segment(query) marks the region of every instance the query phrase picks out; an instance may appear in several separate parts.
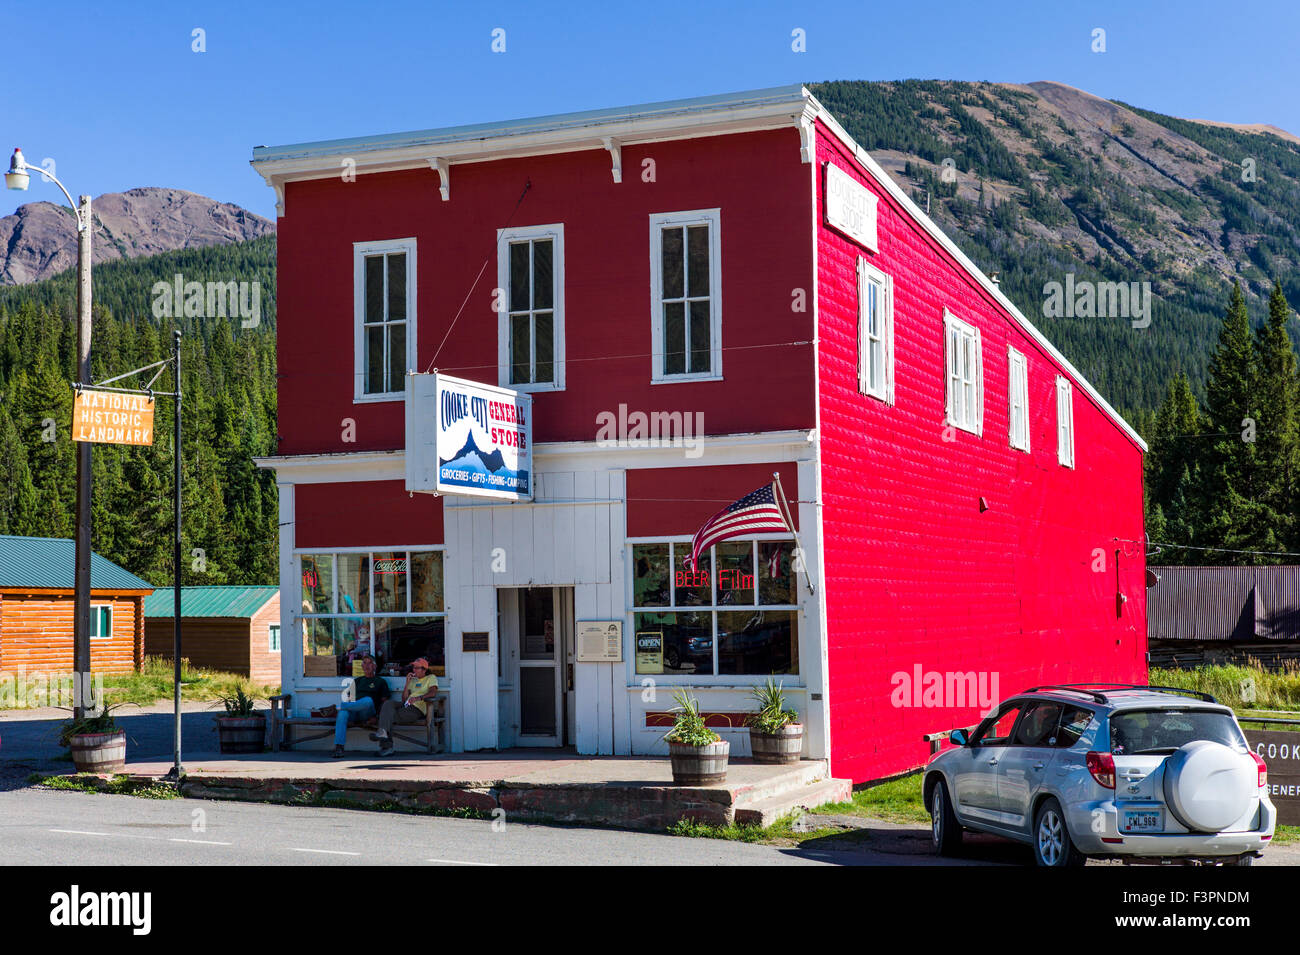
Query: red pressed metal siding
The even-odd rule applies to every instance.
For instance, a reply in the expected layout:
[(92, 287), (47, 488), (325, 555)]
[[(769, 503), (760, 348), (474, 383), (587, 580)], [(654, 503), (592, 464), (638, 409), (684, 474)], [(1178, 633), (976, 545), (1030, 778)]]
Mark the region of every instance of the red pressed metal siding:
[[(861, 782), (918, 767), (929, 755), (921, 734), (976, 722), (979, 706), (895, 707), (890, 703), (896, 673), (974, 671), (996, 679), (1000, 698), (1039, 682), (1144, 681), (1146, 637), (1143, 547), (1111, 538), (1143, 539), (1142, 452), (1077, 386), (1073, 390), (1076, 470), (1057, 465), (1055, 364), (983, 290), (857, 166), (843, 146), (819, 124), (817, 140), (817, 213), (820, 415), (832, 774)], [(896, 404), (893, 408), (858, 393), (856, 261), (861, 254), (894, 279)], [(954, 430), (945, 442), (943, 308), (981, 330), (984, 385), (983, 435)], [(822, 224), (823, 163), (831, 160), (879, 195), (879, 254), (871, 254)], [(1009, 447), (1007, 344), (1027, 355), (1032, 453)], [(1129, 598), (1117, 614), (1116, 589)]]
[[(812, 280), (812, 250), (804, 224), (809, 220), (808, 166), (800, 162), (798, 131), (786, 129), (622, 147), (623, 183), (612, 182), (609, 154), (604, 149), (451, 166), (450, 201), (441, 201), (437, 174), (430, 169), (295, 182), (287, 186), (286, 215), (277, 221), (280, 454), (392, 449), (403, 445), (403, 402), (354, 404), (353, 242), (416, 237), (419, 371), (434, 363), (446, 374), (497, 384), (498, 315), (491, 309), (497, 274), (497, 229), (555, 223), (564, 224), (566, 389), (534, 397), (534, 442), (595, 439), (598, 414), (626, 403), (633, 412), (705, 410), (705, 431), (714, 434), (811, 428), (814, 420), (813, 356), (812, 341), (811, 305), (796, 313), (796, 288), (808, 299)], [(651, 386), (650, 214), (715, 208), (720, 208), (723, 380)], [(343, 442), (346, 418), (355, 422), (355, 441)], [(654, 182), (645, 182), (646, 160), (653, 160)], [(516, 210), (526, 180), (532, 186)], [(469, 289), (487, 259), (474, 293)]]
[(778, 464), (767, 464), (674, 468), (637, 469), (626, 471), (627, 505), (627, 532), (629, 537), (647, 537), (680, 534), (693, 535), (702, 524), (724, 507), (772, 480), (773, 472), (779, 473), (792, 519), (797, 523), (799, 490), (796, 464), (787, 462)]
[(295, 548), (309, 548), (418, 545), (443, 543), (443, 520), (441, 500), (428, 494), (407, 494), (402, 481), (312, 484), (299, 485), (294, 489)]

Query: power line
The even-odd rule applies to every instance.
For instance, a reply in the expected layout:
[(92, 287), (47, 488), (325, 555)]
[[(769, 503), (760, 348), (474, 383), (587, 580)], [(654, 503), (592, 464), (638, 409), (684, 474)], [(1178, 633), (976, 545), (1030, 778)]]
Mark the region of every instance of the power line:
[(1120, 542), (1146, 544), (1152, 546), (1201, 551), (1243, 554), (1276, 557), (1300, 557), (1300, 552), (1268, 551), (1197, 546), (1158, 541), (1138, 541), (1130, 539), (1112, 538), (1112, 540)]

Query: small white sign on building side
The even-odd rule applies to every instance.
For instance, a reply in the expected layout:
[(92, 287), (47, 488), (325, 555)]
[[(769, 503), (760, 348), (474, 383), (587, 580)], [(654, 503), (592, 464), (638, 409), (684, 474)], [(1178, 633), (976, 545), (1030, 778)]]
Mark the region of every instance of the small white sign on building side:
[(824, 206), (826, 223), (871, 251), (878, 252), (877, 225), (877, 195), (832, 163), (827, 163), (825, 167), (825, 187)]
[(407, 491), (441, 494), (459, 494), (529, 502), (533, 497), (531, 458), (532, 444), (531, 396), (507, 389), (434, 373), (426, 374), (411, 373), (407, 376), (405, 438), (406, 484)]

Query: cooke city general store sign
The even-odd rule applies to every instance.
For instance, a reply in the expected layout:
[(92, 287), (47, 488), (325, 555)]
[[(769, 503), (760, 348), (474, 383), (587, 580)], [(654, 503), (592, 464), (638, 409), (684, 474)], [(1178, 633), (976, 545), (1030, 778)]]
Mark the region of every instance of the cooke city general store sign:
[[(533, 497), (531, 456), (532, 438), (532, 412), (530, 395), (435, 373), (407, 376), (408, 407), (413, 411), (407, 416), (407, 491), (474, 495), (516, 501), (531, 501)], [(436, 421), (436, 428), (421, 429), (420, 422)]]

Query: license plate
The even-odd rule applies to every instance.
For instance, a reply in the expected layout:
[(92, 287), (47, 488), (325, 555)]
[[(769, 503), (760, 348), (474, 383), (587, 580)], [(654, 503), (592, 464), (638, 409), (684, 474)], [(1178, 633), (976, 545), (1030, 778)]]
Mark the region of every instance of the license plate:
[(1121, 830), (1127, 832), (1160, 832), (1164, 830), (1163, 817), (1163, 809), (1158, 807), (1130, 809), (1123, 809), (1121, 817)]

